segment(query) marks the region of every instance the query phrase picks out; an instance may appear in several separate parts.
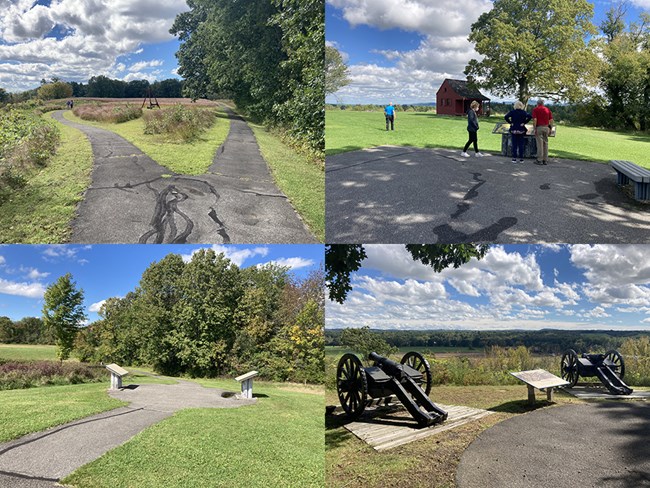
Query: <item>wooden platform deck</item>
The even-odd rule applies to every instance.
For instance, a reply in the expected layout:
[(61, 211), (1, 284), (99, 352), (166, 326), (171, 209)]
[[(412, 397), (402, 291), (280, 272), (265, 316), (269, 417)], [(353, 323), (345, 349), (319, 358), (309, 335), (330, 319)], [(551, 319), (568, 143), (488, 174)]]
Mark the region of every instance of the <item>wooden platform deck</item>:
[(470, 407), (442, 405), (437, 404), (448, 413), (448, 418), (444, 423), (424, 428), (419, 428), (416, 422), (402, 409), (379, 408), (375, 411), (364, 414), (359, 420), (343, 425), (346, 429), (378, 451), (386, 450), (437, 434), (454, 428), (494, 413), (489, 411)]

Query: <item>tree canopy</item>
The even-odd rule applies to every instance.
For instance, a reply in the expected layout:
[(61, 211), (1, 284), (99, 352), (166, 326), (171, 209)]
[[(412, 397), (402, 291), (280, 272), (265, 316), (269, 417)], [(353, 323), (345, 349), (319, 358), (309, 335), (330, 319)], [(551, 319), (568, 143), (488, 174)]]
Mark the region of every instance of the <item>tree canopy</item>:
[(60, 81), (55, 81), (55, 82), (43, 84), (38, 90), (38, 97), (43, 100), (50, 100), (57, 99), (68, 98), (72, 97), (73, 93), (72, 86), (68, 83)]
[(325, 50), (325, 94), (333, 94), (341, 88), (348, 85), (350, 81), (348, 77), (348, 69), (344, 62), (340, 52), (335, 47), (326, 45)]
[(181, 44), (176, 55), (179, 62), (179, 73), (185, 80), (184, 93), (192, 98), (205, 97), (210, 98), (223, 97), (232, 98), (240, 109), (265, 122), (284, 128), (296, 140), (318, 151), (324, 149), (323, 78), (323, 58), (324, 14), (321, 0), (253, 0), (245, 2), (234, 2), (227, 0), (188, 0), (189, 10), (178, 15), (170, 31), (179, 38)]
[[(354, 244), (334, 244), (326, 246), (326, 279), (330, 300), (343, 303), (352, 288), (350, 279), (350, 275), (361, 267), (362, 261), (367, 257), (364, 245)], [(457, 268), (474, 257), (480, 259), (484, 257), (488, 249), (488, 245), (464, 244), (432, 244), (428, 245), (412, 244), (405, 246), (412, 257), (439, 272), (450, 266)]]
[(43, 319), (45, 326), (51, 330), (56, 338), (57, 356), (60, 360), (68, 359), (73, 348), (76, 335), (86, 318), (83, 306), (83, 290), (77, 290), (76, 285), (72, 280), (72, 275), (68, 273), (62, 276), (54, 283), (47, 288), (44, 296)]
[(590, 87), (596, 87), (600, 61), (586, 39), (597, 33), (590, 20), (593, 15), (593, 5), (586, 0), (495, 0), (491, 10), (482, 14), (472, 26), (469, 40), (475, 44), (475, 50), (484, 57), (480, 60), (471, 59), (465, 70), (465, 74), (473, 79), (481, 86), (502, 97), (515, 95), (525, 104), (533, 97), (573, 101), (582, 99)]

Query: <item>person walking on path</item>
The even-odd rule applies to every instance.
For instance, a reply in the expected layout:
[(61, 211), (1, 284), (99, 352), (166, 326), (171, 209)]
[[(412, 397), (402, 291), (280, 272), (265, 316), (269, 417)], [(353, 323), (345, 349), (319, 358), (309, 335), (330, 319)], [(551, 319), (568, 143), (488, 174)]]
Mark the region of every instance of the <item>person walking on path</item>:
[(470, 104), (470, 108), (467, 112), (468, 120), (468, 125), (467, 129), (469, 136), (468, 140), (464, 147), (463, 151), (461, 154), (462, 157), (469, 157), (467, 151), (471, 143), (473, 143), (476, 158), (485, 156), (479, 152), (478, 145), (477, 133), (479, 129), (479, 125), (477, 113), (479, 109), (479, 104), (476, 100)]
[(505, 115), (505, 119), (510, 125), (509, 131), (512, 137), (512, 163), (517, 163), (517, 155), (519, 155), (519, 163), (524, 164), (524, 159), (525, 137), (527, 131), (525, 124), (531, 120), (532, 116), (524, 110), (524, 104), (520, 101), (516, 101), (514, 105), (514, 109), (510, 111)]
[(548, 138), (553, 125), (553, 117), (551, 111), (544, 104), (544, 100), (540, 99), (537, 101), (537, 105), (532, 112), (532, 116), (535, 133), (537, 148), (537, 160), (534, 164), (543, 165), (547, 165), (548, 157)]
[(393, 104), (392, 102), (387, 106), (386, 106), (384, 110), (386, 122), (386, 131), (388, 131), (389, 129), (389, 124), (391, 129), (389, 130), (394, 130), (395, 109)]

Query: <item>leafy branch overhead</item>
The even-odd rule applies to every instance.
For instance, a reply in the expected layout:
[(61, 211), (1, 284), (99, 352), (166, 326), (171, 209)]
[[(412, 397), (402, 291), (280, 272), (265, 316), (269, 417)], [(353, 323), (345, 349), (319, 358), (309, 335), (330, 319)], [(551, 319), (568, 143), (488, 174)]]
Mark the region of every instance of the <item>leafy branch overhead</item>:
[[(326, 274), (326, 279), (330, 300), (340, 303), (344, 302), (348, 294), (352, 290), (351, 279), (351, 274), (359, 270), (363, 260), (367, 258), (364, 246), (359, 244), (333, 244), (326, 246), (326, 258), (325, 262)], [(468, 262), (473, 258), (482, 259), (490, 247), (486, 244), (448, 244), (444, 245), (436, 244), (409, 244), (405, 246), (413, 259), (433, 268), (437, 273), (451, 266), (456, 268)]]

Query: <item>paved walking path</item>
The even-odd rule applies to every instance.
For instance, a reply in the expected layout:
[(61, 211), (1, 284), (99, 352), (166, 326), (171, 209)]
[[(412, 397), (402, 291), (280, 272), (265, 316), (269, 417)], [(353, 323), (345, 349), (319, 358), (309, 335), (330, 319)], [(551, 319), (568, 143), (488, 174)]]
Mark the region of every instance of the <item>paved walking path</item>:
[(227, 139), (217, 152), (209, 173), (198, 176), (179, 175), (158, 164), (132, 144), (113, 132), (99, 128), (69, 121), (63, 117), (63, 111), (57, 111), (52, 114), (57, 121), (80, 130), (87, 135), (92, 146), (94, 161), (91, 184), (79, 206), (77, 218), (73, 222), (72, 243), (302, 243), (316, 241), (284, 195), (274, 183), (251, 130), (243, 119), (230, 111), (231, 129)]
[(224, 390), (203, 387), (193, 382), (179, 380), (175, 385), (145, 384), (132, 388), (108, 392), (112, 397), (129, 402), (128, 406), (95, 415), (41, 432), (28, 435), (0, 445), (0, 487), (18, 487), (33, 488), (56, 486), (55, 482), (114, 448), (122, 444), (144, 429), (172, 415), (175, 411), (186, 408), (230, 408), (253, 404), (256, 400), (241, 400), (223, 397)]
[(506, 243), (567, 242), (596, 243), (650, 243), (650, 205), (636, 203), (617, 187), (615, 172), (606, 164), (569, 160), (554, 160), (547, 166), (538, 166), (528, 159), (523, 165), (511, 163), (510, 159), (495, 155), (483, 158), (462, 158), (457, 150), (385, 146), (326, 157), (326, 241), (333, 243), (475, 242)]
[(481, 433), (463, 454), (457, 472), (457, 488), (491, 488), (581, 487), (624, 488), (650, 486), (650, 403), (619, 401), (546, 408), (506, 420)]

